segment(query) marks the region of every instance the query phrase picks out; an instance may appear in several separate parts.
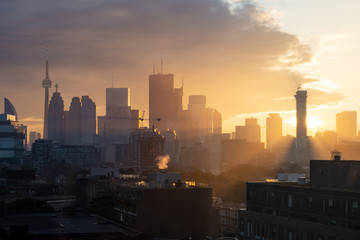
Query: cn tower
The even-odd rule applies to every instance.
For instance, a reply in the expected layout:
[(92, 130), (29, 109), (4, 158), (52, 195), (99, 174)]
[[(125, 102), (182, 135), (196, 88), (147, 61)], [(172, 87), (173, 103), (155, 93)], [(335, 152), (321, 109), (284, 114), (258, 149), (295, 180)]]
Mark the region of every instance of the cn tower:
[(46, 56), (46, 75), (43, 81), (42, 82), (42, 87), (45, 88), (45, 99), (44, 118), (44, 122), (43, 135), (43, 139), (47, 139), (48, 135), (48, 115), (49, 97), (49, 88), (51, 88), (52, 84), (52, 82), (49, 77), (48, 66), (48, 48), (46, 51), (47, 58)]

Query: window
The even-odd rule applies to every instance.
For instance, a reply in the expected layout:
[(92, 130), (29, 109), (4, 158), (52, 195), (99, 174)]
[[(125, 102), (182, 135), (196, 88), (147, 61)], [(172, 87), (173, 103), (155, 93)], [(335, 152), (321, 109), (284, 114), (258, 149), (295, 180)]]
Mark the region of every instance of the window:
[(293, 205), (292, 198), (292, 194), (289, 194), (288, 197), (288, 207), (292, 207)]
[(288, 240), (293, 240), (293, 231), (294, 230), (290, 229), (288, 231)]
[(328, 201), (328, 205), (329, 207), (333, 207), (333, 199), (329, 199)]

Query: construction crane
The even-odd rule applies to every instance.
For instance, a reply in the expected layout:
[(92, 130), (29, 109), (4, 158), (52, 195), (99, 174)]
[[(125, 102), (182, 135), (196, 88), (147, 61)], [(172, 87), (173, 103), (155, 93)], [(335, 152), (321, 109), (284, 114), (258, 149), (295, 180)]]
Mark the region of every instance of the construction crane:
[(149, 121), (158, 121), (162, 120), (160, 118), (150, 119), (151, 118), (145, 119), (145, 111), (146, 110), (142, 111), (142, 115), (141, 116), (138, 120), (142, 121), (141, 122), (141, 128), (145, 127), (144, 126), (144, 120)]
[(297, 82), (295, 77), (293, 73), (292, 72), (292, 76), (294, 80), (297, 87), (297, 90), (300, 90), (301, 88), (301, 84), (300, 84)]

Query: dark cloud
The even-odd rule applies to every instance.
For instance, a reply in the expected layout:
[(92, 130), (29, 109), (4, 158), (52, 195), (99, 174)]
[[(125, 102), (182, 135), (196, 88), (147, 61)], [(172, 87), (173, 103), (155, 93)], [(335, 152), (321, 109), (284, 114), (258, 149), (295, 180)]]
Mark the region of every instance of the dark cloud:
[[(173, 72), (179, 80), (181, 75), (185, 76), (185, 94), (206, 94), (210, 105), (222, 111), (225, 117), (239, 113), (293, 108), (287, 104), (280, 105), (275, 99), (291, 96), (296, 88), (287, 71), (268, 70), (275, 67), (286, 69), (311, 60), (312, 54), (310, 47), (302, 44), (296, 36), (282, 31), (277, 26), (269, 13), (260, 9), (250, 1), (243, 2), (234, 7), (221, 0), (95, 0), (66, 0), (60, 1), (26, 0), (0, 1), (0, 72), (1, 86), (0, 95), (11, 95), (23, 116), (41, 117), (43, 104), (41, 82), (44, 75), (45, 43), (49, 43), (50, 55), (51, 77), (54, 82), (58, 82), (67, 106), (72, 96), (84, 94), (91, 95), (99, 107), (105, 104), (105, 87), (110, 86), (111, 76), (115, 76), (116, 86), (131, 87), (133, 106), (147, 109), (147, 76), (152, 70), (152, 62), (164, 58), (166, 72)], [(259, 101), (258, 96), (262, 96), (265, 102), (249, 105), (249, 101)], [(332, 96), (326, 96), (318, 104), (328, 101)], [(28, 99), (32, 99), (30, 107)]]

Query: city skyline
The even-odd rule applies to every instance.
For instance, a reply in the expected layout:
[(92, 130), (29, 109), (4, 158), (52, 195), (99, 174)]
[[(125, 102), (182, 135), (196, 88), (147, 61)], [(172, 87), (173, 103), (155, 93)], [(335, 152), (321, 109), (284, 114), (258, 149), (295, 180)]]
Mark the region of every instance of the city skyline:
[[(105, 114), (105, 91), (99, 91), (99, 86), (110, 87), (114, 77), (114, 86), (131, 88), (132, 94), (132, 102), (135, 108), (147, 111), (148, 102), (147, 76), (153, 73), (153, 64), (155, 59), (155, 72), (160, 72), (160, 59), (163, 59), (163, 72), (175, 74), (175, 89), (181, 86), (180, 80), (184, 75), (184, 98), (196, 94), (206, 95), (208, 104), (222, 112), (224, 132), (231, 132), (236, 125), (240, 125), (249, 117), (257, 117), (262, 128), (262, 142), (265, 138), (265, 121), (269, 112), (280, 113), (284, 124), (284, 135), (289, 134), (295, 135), (295, 101), (293, 97), (296, 87), (289, 70), (297, 70), (294, 77), (308, 92), (308, 135), (314, 135), (315, 131), (335, 130), (335, 117), (337, 113), (347, 110), (358, 111), (360, 105), (348, 86), (348, 80), (344, 81), (339, 93), (325, 86), (326, 81), (321, 76), (324, 72), (323, 65), (317, 65), (323, 71), (315, 78), (308, 77), (317, 75), (304, 70), (309, 65), (317, 63), (322, 45), (318, 48), (303, 38), (318, 34), (313, 27), (303, 35), (297, 24), (290, 30), (291, 20), (289, 8), (293, 6), (283, 1), (251, 1), (239, 3), (238, 12), (234, 11), (237, 5), (224, 5), (222, 1), (200, 1), (196, 3), (185, 1), (179, 2), (184, 9), (179, 11), (175, 2), (163, 5), (156, 1), (152, 4), (172, 14), (168, 16), (170, 23), (162, 25), (152, 25), (163, 18), (154, 18), (149, 24), (157, 27), (148, 30), (141, 28), (144, 18), (133, 18), (124, 13), (151, 15), (160, 10), (149, 10), (143, 2), (145, 10), (138, 9), (129, 2), (125, 1), (118, 4), (91, 3), (86, 10), (105, 17), (106, 25), (113, 20), (124, 27), (123, 20), (133, 24), (133, 28), (127, 35), (110, 24), (108, 29), (103, 30), (110, 38), (99, 44), (95, 35), (101, 31), (101, 22), (93, 28), (83, 22), (88, 19), (76, 3), (72, 5), (71, 11), (59, 3), (59, 14), (62, 18), (71, 17), (75, 24), (71, 26), (65, 21), (64, 25), (52, 18), (45, 24), (40, 17), (34, 18), (34, 14), (47, 11), (55, 3), (49, 2), (31, 12), (22, 6), (12, 9), (2, 17), (10, 20), (11, 10), (16, 9), (24, 13), (18, 21), (27, 19), (27, 31), (20, 35), (21, 28), (17, 24), (3, 23), (0, 27), (12, 41), (1, 40), (11, 58), (1, 55), (3, 78), (1, 96), (10, 98), (17, 107), (20, 120), (27, 125), (31, 131), (35, 130), (41, 133), (43, 113), (39, 106), (44, 105), (43, 92), (40, 83), (44, 76), (45, 42), (48, 37), (52, 82), (61, 85), (66, 110), (73, 96), (86, 95), (92, 96), (97, 105), (98, 117)], [(135, 42), (141, 46), (136, 57), (129, 55), (134, 46), (131, 40), (137, 35), (146, 36), (144, 42)], [(189, 31), (197, 28), (204, 29), (203, 35), (213, 39), (207, 40), (193, 32), (190, 37), (174, 41), (178, 35), (188, 36)], [(174, 31), (172, 25), (184, 21), (188, 16), (192, 16), (193, 26), (186, 24)], [(231, 34), (233, 29), (238, 29), (231, 35), (235, 40), (215, 39), (217, 34)], [(92, 37), (94, 42), (74, 33), (80, 28)], [(148, 44), (159, 34), (164, 34), (164, 42)], [(118, 45), (111, 37), (124, 37), (124, 43)], [(210, 12), (209, 23), (203, 23), (204, 12)], [(333, 81), (328, 75), (328, 83), (340, 84), (335, 73)], [(349, 50), (340, 47), (336, 49), (342, 57)], [(246, 48), (239, 47), (236, 43), (242, 41), (248, 44)], [(229, 24), (233, 20), (241, 27), (235, 28)], [(277, 69), (282, 59), (289, 62)], [(249, 29), (242, 29), (243, 24), (250, 22)], [(248, 38), (243, 37), (247, 30), (251, 32)], [(283, 12), (282, 18), (272, 10)], [(332, 52), (328, 57), (336, 58), (336, 52)], [(261, 37), (268, 37), (267, 43), (261, 41)], [(118, 11), (111, 12), (110, 6), (115, 7)], [(166, 47), (162, 51), (158, 51), (163, 43)], [(220, 79), (222, 83), (220, 88), (216, 82)], [(64, 34), (58, 36), (56, 29)], [(207, 51), (218, 45), (211, 53)], [(1, 3), (6, 7), (11, 8), (7, 3)], [(241, 57), (234, 56), (238, 53), (243, 53)], [(20, 83), (25, 89), (17, 88)], [(201, 44), (196, 44), (196, 40), (200, 40)], [(182, 105), (188, 105), (186, 99)], [(35, 41), (28, 41), (31, 36)], [(288, 56), (292, 51), (295, 56)], [(258, 45), (251, 44), (256, 40)], [(326, 11), (322, 15), (326, 19)], [(257, 45), (260, 49), (252, 49)], [(335, 4), (330, 4), (332, 10)], [(267, 60), (272, 55), (277, 56)], [(321, 60), (326, 65), (326, 59)], [(40, 2), (34, 1), (35, 6)], [(101, 44), (108, 47), (101, 48)], [(255, 104), (248, 104), (249, 100)], [(99, 62), (102, 57), (105, 61)], [(242, 17), (240, 21), (236, 16)], [(31, 102), (25, 100), (32, 98)]]

